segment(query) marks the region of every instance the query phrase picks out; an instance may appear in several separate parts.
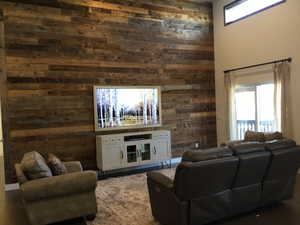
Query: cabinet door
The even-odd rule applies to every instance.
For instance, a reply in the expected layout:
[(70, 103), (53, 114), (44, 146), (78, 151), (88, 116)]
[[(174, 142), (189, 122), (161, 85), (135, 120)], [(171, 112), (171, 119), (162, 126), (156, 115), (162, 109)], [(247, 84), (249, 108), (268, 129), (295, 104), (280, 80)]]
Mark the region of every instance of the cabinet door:
[(126, 144), (125, 145), (125, 151), (124, 149), (125, 155), (125, 166), (128, 167), (132, 166), (136, 166), (140, 164), (139, 153), (139, 147), (138, 149), (139, 144), (135, 143), (128, 143)]
[(164, 139), (159, 139), (155, 140), (154, 148), (154, 152), (156, 152), (157, 157), (157, 161), (161, 162), (164, 161), (169, 160), (171, 158), (170, 145), (169, 141)]
[(102, 152), (103, 156), (103, 169), (104, 171), (109, 170), (118, 169), (123, 167), (124, 166), (123, 163), (124, 153), (121, 144), (113, 145), (115, 144), (111, 144), (110, 145), (106, 145), (102, 146), (104, 147)]
[(153, 162), (155, 162), (155, 157), (154, 150), (152, 142), (144, 142), (139, 145), (139, 152), (141, 164), (147, 164)]

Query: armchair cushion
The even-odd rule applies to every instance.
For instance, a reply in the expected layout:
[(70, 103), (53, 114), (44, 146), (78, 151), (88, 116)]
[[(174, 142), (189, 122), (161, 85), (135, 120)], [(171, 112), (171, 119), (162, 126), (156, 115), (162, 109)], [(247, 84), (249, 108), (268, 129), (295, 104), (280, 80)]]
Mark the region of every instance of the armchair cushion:
[(64, 162), (64, 164), (66, 168), (68, 173), (78, 172), (82, 172), (83, 170), (81, 163), (78, 161), (70, 161), (68, 162)]
[(57, 156), (51, 153), (49, 155), (48, 153), (48, 158), (47, 163), (51, 170), (54, 176), (60, 175), (68, 173), (67, 168), (65, 166)]
[(38, 152), (34, 151), (31, 152), (25, 153), (21, 162), (21, 168), (28, 179), (31, 180), (48, 177), (52, 177), (52, 173), (45, 160)]
[(96, 188), (97, 180), (97, 176), (96, 172), (92, 171), (86, 171), (82, 172), (70, 173), (58, 176), (29, 181), (21, 185), (21, 191), (23, 192), (23, 196), (26, 201), (31, 201), (57, 197), (79, 193), (90, 191), (94, 190)]

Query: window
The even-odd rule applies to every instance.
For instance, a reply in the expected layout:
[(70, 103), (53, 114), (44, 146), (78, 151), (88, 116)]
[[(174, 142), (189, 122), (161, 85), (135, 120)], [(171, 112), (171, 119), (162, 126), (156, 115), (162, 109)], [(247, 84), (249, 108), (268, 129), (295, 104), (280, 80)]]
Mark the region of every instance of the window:
[(227, 25), (235, 22), (242, 19), (274, 6), (282, 3), (286, 1), (287, 0), (238, 0), (229, 4), (224, 7), (224, 19), (225, 25)]
[(274, 94), (274, 83), (262, 83), (264, 84), (246, 85), (242, 85), (237, 87), (235, 91), (235, 95), (236, 127), (236, 135), (239, 140), (244, 139), (245, 132), (248, 130), (264, 132), (274, 132), (276, 129), (275, 117)]

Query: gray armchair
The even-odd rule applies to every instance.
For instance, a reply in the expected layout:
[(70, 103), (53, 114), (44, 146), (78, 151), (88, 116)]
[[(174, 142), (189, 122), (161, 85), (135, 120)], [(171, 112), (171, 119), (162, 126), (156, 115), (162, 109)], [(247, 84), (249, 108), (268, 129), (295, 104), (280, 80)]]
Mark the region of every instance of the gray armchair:
[(43, 225), (80, 217), (86, 217), (91, 219), (96, 215), (97, 209), (95, 190), (97, 183), (97, 174), (93, 171), (83, 171), (80, 162), (66, 162), (64, 164), (68, 170), (67, 174), (39, 179), (33, 180), (28, 180), (21, 168), (20, 164), (15, 164), (16, 173), (20, 184), (20, 188), (27, 213), (30, 220), (33, 225)]

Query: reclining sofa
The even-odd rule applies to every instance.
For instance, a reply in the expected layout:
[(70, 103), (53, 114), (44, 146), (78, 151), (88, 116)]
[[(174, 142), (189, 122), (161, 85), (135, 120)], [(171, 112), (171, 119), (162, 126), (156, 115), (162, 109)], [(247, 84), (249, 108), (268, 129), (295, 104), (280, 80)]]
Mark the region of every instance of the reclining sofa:
[(163, 225), (201, 225), (216, 221), (224, 218), (251, 211), (260, 207), (276, 203), (293, 197), (296, 176), (300, 163), (300, 147), (292, 140), (283, 139), (263, 143), (255, 142), (245, 142), (219, 148), (191, 152), (187, 152), (183, 155), (182, 162), (177, 166), (174, 180), (158, 172), (148, 172), (147, 179), (153, 217)]

